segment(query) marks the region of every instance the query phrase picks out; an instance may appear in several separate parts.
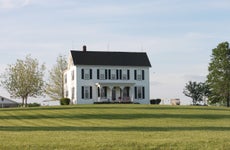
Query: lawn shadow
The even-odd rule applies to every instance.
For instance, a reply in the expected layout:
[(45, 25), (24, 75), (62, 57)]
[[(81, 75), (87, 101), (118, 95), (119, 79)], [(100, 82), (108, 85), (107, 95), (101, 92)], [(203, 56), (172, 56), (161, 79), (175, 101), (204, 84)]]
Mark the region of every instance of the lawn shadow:
[(146, 127), (142, 126), (138, 127), (103, 127), (83, 127), (65, 126), (22, 126), (0, 126), (0, 131), (13, 131), (17, 132), (34, 131), (81, 131), (100, 132), (107, 131), (107, 132), (111, 131), (124, 132), (130, 131), (139, 132), (151, 132), (170, 131), (230, 131), (230, 127), (210, 127), (205, 126), (199, 127)]
[(229, 115), (225, 114), (163, 114), (165, 113), (157, 114), (145, 114), (138, 113), (134, 114), (44, 114), (24, 115), (16, 115), (0, 116), (0, 119), (44, 119), (76, 119), (74, 120), (81, 119), (107, 119), (111, 120), (120, 119), (120, 120), (127, 119), (170, 119), (230, 119), (230, 113)]

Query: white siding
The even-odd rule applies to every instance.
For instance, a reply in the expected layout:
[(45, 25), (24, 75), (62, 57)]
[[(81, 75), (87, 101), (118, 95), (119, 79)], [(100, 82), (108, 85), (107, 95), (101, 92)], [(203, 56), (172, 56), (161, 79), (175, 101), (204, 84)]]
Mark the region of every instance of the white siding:
[[(143, 104), (149, 104), (149, 74), (149, 67), (139, 67), (109, 66), (86, 66), (80, 65), (78, 66), (73, 66), (68, 69), (65, 73), (67, 76), (67, 84), (65, 84), (65, 93), (67, 89), (68, 91), (68, 98), (72, 98), (72, 87), (75, 87), (74, 99), (72, 99), (73, 103), (74, 104), (91, 104), (94, 102), (98, 101), (98, 88), (95, 83), (99, 83), (108, 84), (112, 86), (109, 87), (113, 87), (112, 85), (127, 84), (132, 84), (132, 86), (130, 86), (130, 95), (133, 102), (137, 102)], [(145, 87), (145, 94), (144, 92), (145, 98), (143, 99), (135, 99), (134, 94), (135, 94), (134, 87), (137, 87), (135, 86), (140, 86)], [(92, 88), (92, 99), (82, 99), (82, 86), (91, 86)], [(97, 69), (104, 73), (106, 69), (109, 70), (110, 68), (111, 72), (111, 79), (107, 79), (109, 78), (103, 80), (97, 79)], [(92, 79), (81, 79), (82, 75), (81, 76), (82, 71), (80, 70), (85, 69), (87, 73), (89, 71), (88, 70), (92, 69)], [(144, 70), (144, 80), (135, 80), (134, 77), (134, 70), (137, 70), (141, 72)], [(113, 80), (112, 77), (113, 72), (115, 69), (115, 75), (117, 69), (122, 70), (122, 78), (117, 80), (117, 79)], [(71, 73), (73, 70), (74, 72), (74, 80), (72, 80)], [(129, 75), (130, 77), (128, 81), (127, 77), (128, 78), (127, 74), (127, 70), (129, 70)], [(112, 97), (110, 92), (108, 96)], [(109, 73), (107, 70), (107, 77)]]

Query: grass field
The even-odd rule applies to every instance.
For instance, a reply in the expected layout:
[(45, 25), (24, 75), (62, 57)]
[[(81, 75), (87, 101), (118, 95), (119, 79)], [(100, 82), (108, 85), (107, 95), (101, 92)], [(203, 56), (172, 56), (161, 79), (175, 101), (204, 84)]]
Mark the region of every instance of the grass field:
[(82, 149), (103, 149), (107, 150), (114, 149), (129, 149), (133, 150), (138, 149), (195, 149), (217, 149), (224, 150), (230, 149), (230, 108), (183, 106), (160, 106), (148, 105), (126, 104), (116, 105), (85, 105), (63, 106), (32, 108), (0, 109), (0, 148), (5, 150), (12, 149), (24, 150), (29, 149), (39, 149), (43, 150), (52, 149)]

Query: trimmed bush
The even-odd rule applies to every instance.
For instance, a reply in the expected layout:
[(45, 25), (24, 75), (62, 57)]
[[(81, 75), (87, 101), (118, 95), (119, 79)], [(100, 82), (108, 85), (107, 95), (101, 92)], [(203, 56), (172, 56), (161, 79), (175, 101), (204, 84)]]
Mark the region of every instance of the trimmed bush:
[(63, 98), (61, 99), (60, 100), (60, 105), (69, 105), (70, 103), (70, 99), (68, 98)]
[(150, 104), (160, 104), (161, 100), (162, 99), (151, 99), (150, 102)]
[(28, 105), (28, 107), (38, 107), (42, 106), (38, 103), (30, 103), (26, 105)]

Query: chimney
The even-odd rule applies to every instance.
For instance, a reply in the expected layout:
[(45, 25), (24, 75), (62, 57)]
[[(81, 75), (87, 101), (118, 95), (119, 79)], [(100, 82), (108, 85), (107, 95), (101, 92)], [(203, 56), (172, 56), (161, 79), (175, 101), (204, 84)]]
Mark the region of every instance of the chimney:
[(83, 47), (83, 52), (86, 52), (87, 50), (87, 48), (85, 44)]

